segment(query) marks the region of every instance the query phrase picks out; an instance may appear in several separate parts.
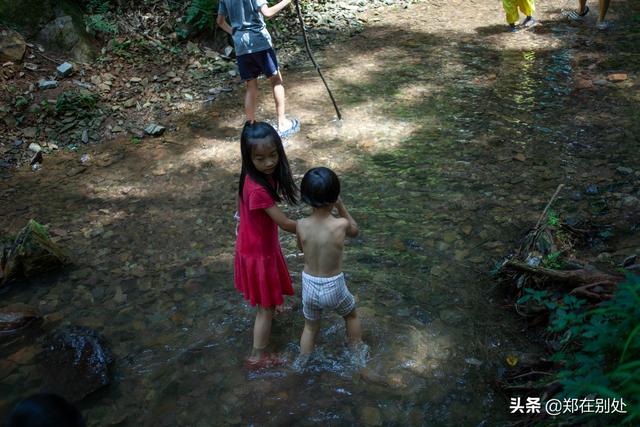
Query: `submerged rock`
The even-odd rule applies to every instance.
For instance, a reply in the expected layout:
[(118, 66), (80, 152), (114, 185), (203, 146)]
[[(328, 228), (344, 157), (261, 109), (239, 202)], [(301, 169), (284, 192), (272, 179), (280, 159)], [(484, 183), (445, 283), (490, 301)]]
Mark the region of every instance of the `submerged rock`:
[(80, 326), (71, 326), (51, 333), (46, 340), (45, 366), (47, 375), (52, 387), (58, 392), (71, 400), (77, 401), (110, 383), (110, 372), (114, 359), (105, 339), (92, 329)]
[(30, 307), (23, 305), (15, 305), (0, 309), (0, 338), (17, 334), (20, 331), (40, 323), (43, 319), (36, 310)]
[(68, 255), (51, 240), (45, 227), (32, 219), (27, 224), (20, 232), (12, 244), (3, 248), (0, 254), (0, 286), (21, 276), (29, 278), (45, 272), (54, 270), (70, 262)]

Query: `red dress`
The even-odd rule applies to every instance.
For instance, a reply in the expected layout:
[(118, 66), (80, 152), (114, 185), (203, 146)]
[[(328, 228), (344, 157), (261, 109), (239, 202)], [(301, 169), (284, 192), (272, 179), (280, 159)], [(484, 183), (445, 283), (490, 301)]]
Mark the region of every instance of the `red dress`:
[(278, 237), (278, 226), (264, 210), (275, 204), (274, 200), (262, 186), (254, 181), (247, 175), (244, 182), (242, 196), (240, 200), (240, 224), (236, 244), (235, 263), (234, 268), (236, 289), (244, 294), (244, 298), (250, 302), (251, 306), (259, 305), (266, 308), (272, 307), (283, 303), (283, 295), (294, 295), (288, 269), (282, 253)]

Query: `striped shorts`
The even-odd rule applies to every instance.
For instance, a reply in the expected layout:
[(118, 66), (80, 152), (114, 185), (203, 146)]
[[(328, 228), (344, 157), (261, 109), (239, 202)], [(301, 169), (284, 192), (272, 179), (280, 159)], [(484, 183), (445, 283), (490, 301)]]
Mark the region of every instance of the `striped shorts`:
[(329, 309), (333, 310), (339, 315), (344, 317), (353, 311), (355, 307), (355, 297), (347, 290), (344, 273), (331, 277), (314, 277), (302, 271), (302, 291), (303, 313), (305, 318), (312, 321), (319, 320), (323, 309)]

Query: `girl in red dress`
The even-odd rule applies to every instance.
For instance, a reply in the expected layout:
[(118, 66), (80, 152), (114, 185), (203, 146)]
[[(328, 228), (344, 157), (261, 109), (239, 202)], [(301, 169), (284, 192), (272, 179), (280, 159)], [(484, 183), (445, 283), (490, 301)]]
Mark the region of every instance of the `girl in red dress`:
[(238, 209), (240, 216), (240, 221), (236, 244), (235, 263), (234, 268), (236, 288), (252, 306), (257, 306), (253, 335), (253, 349), (246, 366), (253, 368), (275, 364), (278, 361), (264, 352), (269, 342), (272, 320), (275, 308), (283, 304), (283, 295), (294, 295), (288, 269), (278, 240), (278, 227), (291, 233), (296, 233), (296, 221), (289, 219), (275, 204), (283, 200), (293, 204), (297, 203), (297, 191), (284, 150), (281, 139), (276, 130), (265, 122), (247, 122), (242, 130), (241, 141), (242, 168), (239, 185)]

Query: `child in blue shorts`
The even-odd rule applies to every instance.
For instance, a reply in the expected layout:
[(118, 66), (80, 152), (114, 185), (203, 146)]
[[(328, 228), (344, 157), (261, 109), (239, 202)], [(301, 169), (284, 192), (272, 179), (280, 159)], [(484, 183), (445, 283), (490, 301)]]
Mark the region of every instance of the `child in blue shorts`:
[[(260, 74), (267, 76), (271, 83), (276, 108), (278, 124), (278, 132), (281, 137), (288, 137), (299, 131), (300, 124), (298, 119), (287, 119), (285, 115), (285, 93), (280, 72), (278, 66), (276, 55), (272, 45), (271, 37), (264, 22), (264, 17), (271, 18), (284, 8), (290, 4), (292, 0), (282, 0), (270, 8), (265, 0), (220, 0), (217, 19), (217, 24), (233, 38), (241, 79), (246, 82), (245, 110), (247, 121), (252, 122), (256, 120), (255, 116), (259, 89), (257, 79)], [(227, 24), (226, 17), (231, 22)]]

